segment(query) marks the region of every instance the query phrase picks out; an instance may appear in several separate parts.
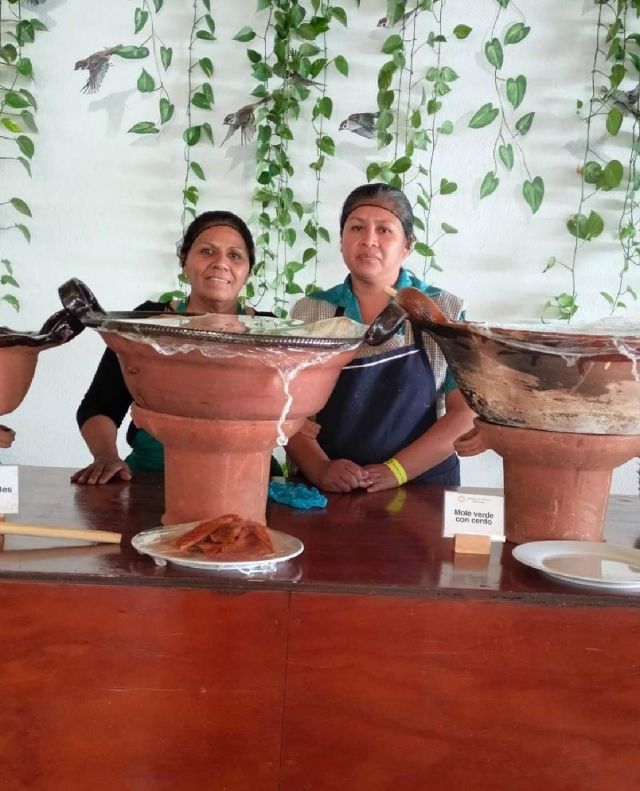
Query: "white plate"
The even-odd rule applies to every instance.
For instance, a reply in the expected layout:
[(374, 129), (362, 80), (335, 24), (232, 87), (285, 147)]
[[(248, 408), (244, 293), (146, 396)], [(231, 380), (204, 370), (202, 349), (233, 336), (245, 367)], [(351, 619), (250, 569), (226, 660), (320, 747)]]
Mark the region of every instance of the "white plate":
[(132, 545), (139, 553), (151, 556), (155, 561), (157, 565), (164, 565), (168, 562), (181, 566), (211, 570), (234, 570), (247, 571), (272, 567), (297, 556), (303, 551), (304, 545), (296, 538), (290, 535), (267, 528), (274, 546), (274, 553), (258, 560), (238, 561), (233, 562), (207, 559), (203, 556), (197, 556), (187, 551), (177, 550), (155, 550), (153, 546), (169, 538), (176, 538), (192, 529), (199, 522), (193, 522), (169, 527), (152, 529), (140, 533), (133, 537)]
[(513, 555), (517, 560), (558, 580), (584, 586), (614, 590), (631, 590), (640, 589), (640, 550), (594, 542), (568, 541), (540, 541), (522, 544), (514, 548)]

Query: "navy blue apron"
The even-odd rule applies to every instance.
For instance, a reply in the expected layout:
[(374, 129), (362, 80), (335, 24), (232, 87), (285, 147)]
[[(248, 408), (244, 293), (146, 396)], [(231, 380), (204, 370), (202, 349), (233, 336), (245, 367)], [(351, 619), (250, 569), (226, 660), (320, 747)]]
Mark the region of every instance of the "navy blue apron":
[[(321, 428), (317, 440), (330, 459), (346, 458), (362, 466), (382, 463), (392, 458), (402, 449), (416, 440), (437, 422), (435, 378), (420, 330), (416, 327), (414, 331), (415, 343), (378, 356), (353, 360), (341, 373), (326, 406), (315, 417)], [(413, 482), (454, 486), (460, 485), (459, 457), (454, 453), (439, 464), (412, 480)], [(334, 316), (343, 316), (344, 308), (338, 307)]]

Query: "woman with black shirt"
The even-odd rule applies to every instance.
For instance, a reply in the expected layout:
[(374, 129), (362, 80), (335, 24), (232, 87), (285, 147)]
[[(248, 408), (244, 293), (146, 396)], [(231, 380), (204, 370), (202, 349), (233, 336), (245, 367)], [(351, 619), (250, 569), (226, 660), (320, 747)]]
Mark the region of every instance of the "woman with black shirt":
[[(239, 292), (247, 281), (255, 262), (255, 249), (252, 236), (244, 221), (229, 211), (213, 211), (202, 214), (193, 221), (186, 232), (178, 253), (184, 274), (188, 277), (191, 288), (189, 297), (181, 302), (161, 303), (148, 301), (137, 307), (135, 311), (209, 313), (233, 315), (241, 314), (271, 316), (271, 313), (260, 313), (238, 301)], [(163, 446), (132, 422), (127, 432), (127, 440), (133, 451), (124, 460), (119, 457), (116, 441), (118, 429), (133, 400), (127, 388), (116, 354), (108, 348), (104, 353), (93, 380), (77, 412), (77, 420), (83, 437), (93, 457), (92, 463), (74, 474), (70, 480), (77, 483), (102, 484), (116, 477), (130, 481), (132, 471), (164, 469)]]

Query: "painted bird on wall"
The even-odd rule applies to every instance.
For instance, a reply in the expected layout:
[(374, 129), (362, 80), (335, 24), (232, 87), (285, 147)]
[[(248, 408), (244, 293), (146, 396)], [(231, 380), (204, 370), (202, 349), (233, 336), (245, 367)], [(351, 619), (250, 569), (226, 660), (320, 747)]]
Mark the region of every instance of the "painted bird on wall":
[[(395, 24), (407, 24), (411, 19), (418, 11), (420, 7), (419, 3), (414, 9), (404, 14), (401, 20), (400, 20)], [(387, 16), (385, 16), (378, 21), (377, 26), (379, 28), (389, 28), (393, 26), (389, 21)]]
[(341, 122), (339, 129), (340, 131), (345, 130), (353, 132), (358, 135), (373, 140), (376, 136), (375, 124), (380, 114), (379, 112), (365, 112), (363, 113), (356, 113), (349, 115), (347, 119)]
[(229, 114), (224, 119), (223, 124), (230, 126), (226, 136), (222, 142), (221, 147), (239, 128), (241, 133), (241, 146), (252, 139), (255, 133), (255, 110), (260, 106), (264, 104), (271, 99), (271, 94), (259, 101), (245, 106), (241, 108), (237, 111)]
[(110, 66), (109, 58), (118, 50), (123, 46), (119, 45), (114, 47), (108, 48), (94, 53), (85, 59), (78, 60), (75, 65), (75, 70), (89, 70), (89, 77), (81, 92), (87, 94), (93, 94), (98, 91)]
[(609, 105), (618, 109), (625, 115), (632, 114), (636, 119), (640, 119), (640, 110), (639, 106), (640, 92), (640, 82), (636, 87), (628, 91), (614, 90), (609, 93), (606, 100)]
[(289, 82), (295, 83), (307, 88), (314, 87), (321, 88), (326, 87), (322, 84), (307, 78), (303, 77), (299, 74), (295, 72), (291, 71), (287, 71), (286, 77)]

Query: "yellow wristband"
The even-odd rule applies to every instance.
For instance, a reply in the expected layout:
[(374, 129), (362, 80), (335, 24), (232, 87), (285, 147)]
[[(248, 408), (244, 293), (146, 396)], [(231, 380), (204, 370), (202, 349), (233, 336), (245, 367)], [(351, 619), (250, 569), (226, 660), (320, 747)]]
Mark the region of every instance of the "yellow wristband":
[(393, 458), (383, 463), (388, 467), (397, 479), (399, 485), (403, 485), (408, 481), (408, 477), (406, 472), (404, 468), (400, 462), (397, 459)]

